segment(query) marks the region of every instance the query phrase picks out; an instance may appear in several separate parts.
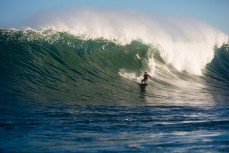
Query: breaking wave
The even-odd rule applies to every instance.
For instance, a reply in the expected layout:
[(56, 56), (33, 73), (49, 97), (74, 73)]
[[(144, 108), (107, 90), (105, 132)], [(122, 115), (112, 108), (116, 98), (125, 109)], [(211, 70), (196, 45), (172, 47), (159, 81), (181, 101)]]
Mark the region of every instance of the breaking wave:
[[(126, 14), (110, 12), (96, 12), (84, 11), (65, 18), (53, 18), (51, 22), (43, 22), (39, 28), (19, 30), (0, 29), (0, 92), (0, 101), (18, 100), (53, 101), (75, 101), (80, 103), (89, 102), (102, 102), (133, 103), (143, 99), (148, 102), (163, 101), (181, 102), (194, 101), (198, 102), (203, 101), (227, 101), (228, 97), (225, 91), (228, 87), (228, 72), (229, 68), (228, 55), (228, 36), (216, 29), (203, 23), (189, 19), (177, 20), (175, 18), (165, 19), (153, 18), (149, 16), (143, 16), (132, 14)], [(145, 71), (149, 72), (152, 77), (147, 88), (147, 93), (141, 91), (139, 96), (139, 88), (137, 83), (141, 80), (142, 76)], [(220, 98), (216, 99), (214, 95), (217, 94), (214, 89), (222, 89)]]

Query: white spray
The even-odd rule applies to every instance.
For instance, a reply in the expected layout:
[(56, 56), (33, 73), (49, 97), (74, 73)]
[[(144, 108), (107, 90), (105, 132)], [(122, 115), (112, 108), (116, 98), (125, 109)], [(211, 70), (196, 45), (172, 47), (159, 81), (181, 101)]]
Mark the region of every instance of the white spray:
[[(185, 70), (189, 73), (197, 75), (201, 75), (201, 71), (205, 66), (208, 63), (214, 58), (214, 47), (219, 47), (228, 41), (228, 36), (220, 31), (202, 22), (191, 19), (178, 18), (174, 17), (164, 17), (163, 19), (156, 17), (141, 15), (134, 13), (129, 13), (110, 11), (102, 11), (82, 10), (84, 11), (71, 12), (68, 16), (64, 15), (63, 16), (59, 15), (56, 18), (52, 17), (52, 19), (49, 23), (45, 23), (43, 28), (51, 29), (59, 31), (65, 31), (78, 36), (88, 39), (104, 38), (115, 42), (121, 45), (125, 45), (130, 43), (134, 40), (138, 40), (144, 43), (158, 48), (161, 56), (166, 63), (171, 65), (179, 71)], [(152, 66), (151, 70), (151, 74), (154, 73), (154, 68), (155, 64), (153, 59), (149, 59), (149, 66)]]

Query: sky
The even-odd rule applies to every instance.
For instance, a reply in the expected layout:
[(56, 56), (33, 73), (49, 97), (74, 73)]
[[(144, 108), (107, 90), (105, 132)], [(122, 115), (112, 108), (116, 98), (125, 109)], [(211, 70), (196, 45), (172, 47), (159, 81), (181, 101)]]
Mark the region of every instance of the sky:
[[(147, 14), (166, 15), (180, 15), (198, 19), (207, 23), (215, 27), (228, 34), (229, 34), (229, 10), (228, 8), (229, 4), (229, 0), (0, 0), (0, 28), (16, 28), (23, 25), (28, 20), (45, 12), (49, 12), (61, 10), (76, 9), (86, 8), (99, 9), (110, 9), (142, 12)], [(28, 24), (23, 26), (29, 26)]]

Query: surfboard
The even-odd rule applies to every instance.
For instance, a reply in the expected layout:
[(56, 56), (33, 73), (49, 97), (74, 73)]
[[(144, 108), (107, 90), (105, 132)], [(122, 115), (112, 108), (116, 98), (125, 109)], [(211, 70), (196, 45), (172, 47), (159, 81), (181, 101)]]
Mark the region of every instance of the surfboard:
[(139, 83), (140, 87), (145, 87), (149, 84), (145, 84)]

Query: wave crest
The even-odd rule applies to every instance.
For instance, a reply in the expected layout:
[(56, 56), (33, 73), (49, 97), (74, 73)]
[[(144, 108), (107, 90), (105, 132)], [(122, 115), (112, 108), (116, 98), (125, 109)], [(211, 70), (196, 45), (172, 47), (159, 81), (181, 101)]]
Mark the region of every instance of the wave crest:
[(208, 63), (213, 59), (215, 47), (221, 47), (224, 43), (228, 43), (228, 36), (215, 28), (202, 22), (190, 18), (166, 17), (161, 18), (153, 16), (144, 15), (133, 13), (105, 11), (85, 10), (81, 10), (79, 11), (74, 11), (70, 13), (66, 13), (57, 17), (52, 16), (41, 24), (42, 29), (52, 29), (56, 31), (62, 31), (82, 37), (86, 39), (94, 39), (103, 38), (117, 43), (123, 45), (129, 44), (134, 40), (138, 40), (145, 44), (149, 44), (152, 48), (158, 48), (163, 59), (167, 64), (171, 65), (179, 71), (186, 71), (191, 74), (200, 75), (202, 74), (202, 70), (205, 66)]

